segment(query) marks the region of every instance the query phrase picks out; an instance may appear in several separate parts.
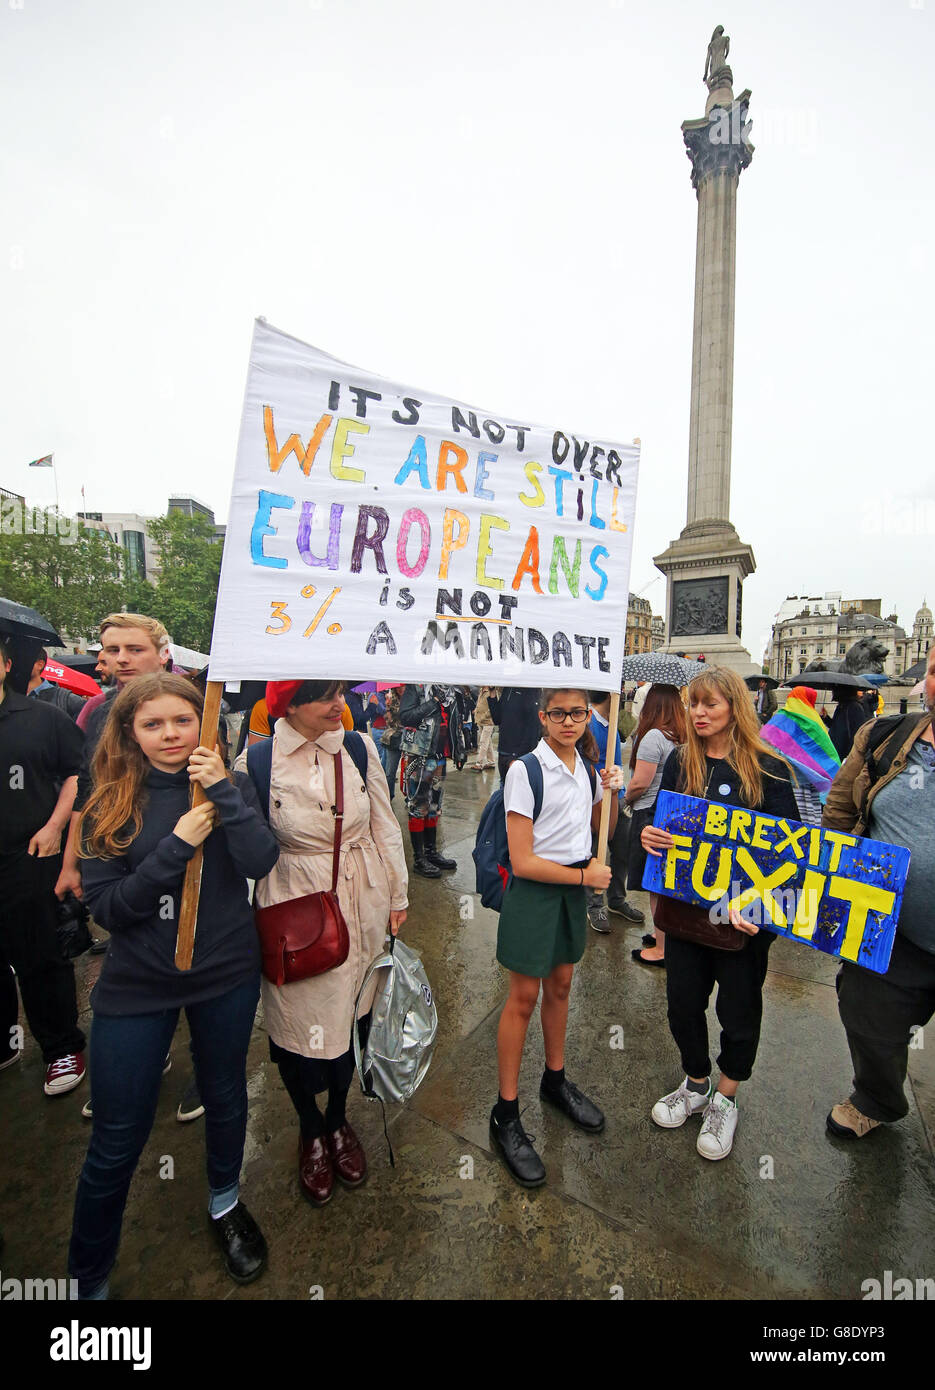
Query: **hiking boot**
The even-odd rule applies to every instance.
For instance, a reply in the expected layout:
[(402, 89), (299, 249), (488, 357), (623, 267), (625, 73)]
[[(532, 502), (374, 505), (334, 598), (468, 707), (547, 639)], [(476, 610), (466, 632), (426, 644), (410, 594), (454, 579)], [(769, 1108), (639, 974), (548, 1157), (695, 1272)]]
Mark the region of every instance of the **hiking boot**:
[(860, 1139), (879, 1126), (881, 1122), (873, 1119), (860, 1112), (849, 1100), (834, 1106), (825, 1120), (829, 1132), (837, 1137), (851, 1139)]

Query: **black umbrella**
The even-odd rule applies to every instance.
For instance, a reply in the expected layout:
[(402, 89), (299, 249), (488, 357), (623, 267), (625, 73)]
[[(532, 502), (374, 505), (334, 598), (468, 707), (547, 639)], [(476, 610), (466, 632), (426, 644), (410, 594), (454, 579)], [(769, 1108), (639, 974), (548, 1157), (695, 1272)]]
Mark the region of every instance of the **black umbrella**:
[(0, 597), (0, 632), (12, 637), (34, 638), (40, 643), (55, 646), (64, 646), (63, 640), (45, 619), (36, 610)]
[(58, 664), (94, 677), (99, 657), (97, 653), (75, 654), (56, 656), (55, 660)]
[(761, 681), (766, 683), (767, 689), (772, 690), (778, 688), (780, 684), (779, 680), (767, 675), (761, 674), (759, 675), (751, 675), (745, 678), (745, 683), (750, 690), (755, 691), (757, 690)]
[(865, 689), (866, 685), (855, 676), (848, 672), (840, 671), (803, 671), (796, 677), (783, 682), (783, 688), (791, 688), (798, 685), (803, 685), (818, 690), (825, 690), (832, 691), (845, 688), (860, 689)]

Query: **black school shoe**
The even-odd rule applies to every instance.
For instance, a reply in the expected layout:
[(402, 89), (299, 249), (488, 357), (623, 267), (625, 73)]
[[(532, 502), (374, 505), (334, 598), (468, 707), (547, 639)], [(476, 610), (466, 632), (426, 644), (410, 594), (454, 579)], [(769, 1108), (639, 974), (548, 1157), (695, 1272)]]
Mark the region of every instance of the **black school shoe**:
[(500, 1123), (495, 1119), (495, 1109), (490, 1116), (490, 1136), (495, 1151), (499, 1152), (512, 1176), (521, 1185), (529, 1188), (538, 1187), (546, 1182), (546, 1173), (541, 1160), (524, 1130), (519, 1118)]
[(225, 1256), (227, 1273), (237, 1283), (246, 1284), (258, 1278), (266, 1266), (268, 1253), (266, 1241), (259, 1227), (241, 1201), (232, 1210), (216, 1220), (209, 1215), (209, 1221), (219, 1245)]
[(577, 1126), (590, 1133), (600, 1133), (605, 1127), (605, 1118), (602, 1111), (573, 1084), (566, 1079), (555, 1089), (548, 1089), (543, 1081), (540, 1085), (540, 1099), (553, 1105), (567, 1115)]

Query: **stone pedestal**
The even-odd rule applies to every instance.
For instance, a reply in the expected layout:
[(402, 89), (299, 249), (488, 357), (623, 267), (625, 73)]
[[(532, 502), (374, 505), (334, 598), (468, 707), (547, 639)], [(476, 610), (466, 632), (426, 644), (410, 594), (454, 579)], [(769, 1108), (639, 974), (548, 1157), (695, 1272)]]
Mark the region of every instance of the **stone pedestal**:
[(729, 518), (733, 384), (736, 204), (739, 175), (753, 159), (747, 117), (750, 93), (733, 98), (731, 69), (721, 66), (710, 78), (705, 117), (684, 122), (682, 128), (698, 202), (693, 343), (686, 525), (678, 538), (653, 562), (667, 576), (667, 650), (698, 654), (748, 675), (758, 669), (741, 643), (742, 581), (756, 568), (752, 549), (739, 538)]
[(667, 577), (666, 650), (696, 657), (703, 653), (708, 663), (728, 666), (745, 676), (758, 670), (741, 641), (742, 619), (742, 581), (756, 568), (752, 549), (740, 540), (731, 524), (696, 523), (685, 528), (679, 538), (653, 561)]

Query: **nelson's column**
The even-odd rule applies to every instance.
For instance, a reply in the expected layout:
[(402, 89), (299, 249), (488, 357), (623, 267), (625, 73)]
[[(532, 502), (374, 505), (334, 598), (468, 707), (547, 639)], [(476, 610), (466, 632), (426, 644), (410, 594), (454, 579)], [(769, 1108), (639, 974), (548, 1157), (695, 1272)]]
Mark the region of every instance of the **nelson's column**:
[(745, 675), (758, 669), (741, 643), (742, 581), (756, 568), (752, 548), (741, 541), (729, 519), (734, 335), (736, 204), (740, 174), (752, 160), (747, 121), (749, 90), (734, 98), (732, 70), (726, 63), (730, 40), (718, 25), (708, 47), (704, 77), (709, 93), (703, 117), (682, 123), (698, 203), (687, 504), (687, 521), (678, 539), (653, 561), (667, 578), (666, 650), (705, 655), (708, 662), (730, 666)]

